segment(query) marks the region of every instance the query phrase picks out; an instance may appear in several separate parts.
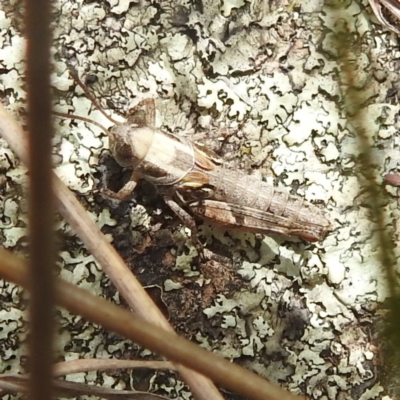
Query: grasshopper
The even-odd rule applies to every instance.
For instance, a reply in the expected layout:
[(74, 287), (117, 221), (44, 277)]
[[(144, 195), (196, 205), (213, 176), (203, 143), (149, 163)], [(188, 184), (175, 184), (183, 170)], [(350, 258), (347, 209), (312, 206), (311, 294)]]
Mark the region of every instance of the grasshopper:
[[(328, 218), (321, 209), (299, 197), (290, 194), (244, 172), (227, 167), (219, 156), (205, 147), (180, 136), (159, 130), (155, 128), (155, 104), (153, 98), (142, 101), (132, 109), (125, 123), (117, 123), (108, 130), (103, 128), (110, 138), (110, 150), (117, 162), (123, 167), (133, 168), (132, 176), (126, 185), (117, 193), (106, 189), (102, 191), (108, 196), (121, 200), (127, 198), (133, 191), (138, 180), (143, 178), (155, 185), (167, 204), (191, 231), (192, 240), (196, 247), (201, 249), (197, 236), (197, 229), (194, 219), (182, 206), (198, 217), (232, 228), (238, 228), (264, 234), (279, 234), (299, 237), (311, 242), (322, 240), (331, 228)], [(109, 118), (78, 78), (73, 77), (100, 111)], [(59, 116), (76, 118), (91, 122), (87, 119), (59, 113), (54, 113)]]

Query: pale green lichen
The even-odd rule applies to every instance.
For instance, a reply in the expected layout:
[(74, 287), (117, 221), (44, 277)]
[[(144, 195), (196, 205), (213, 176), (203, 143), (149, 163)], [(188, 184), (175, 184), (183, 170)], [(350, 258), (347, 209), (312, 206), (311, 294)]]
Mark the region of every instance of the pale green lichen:
[[(367, 383), (370, 378), (367, 361), (375, 360), (354, 310), (359, 310), (373, 302), (387, 300), (388, 292), (385, 277), (376, 258), (377, 248), (372, 244), (376, 234), (371, 232), (366, 199), (357, 177), (359, 148), (354, 129), (346, 120), (337, 76), (339, 51), (334, 45), (337, 17), (316, 0), (304, 1), (288, 13), (289, 2), (278, 9), (265, 9), (267, 3), (260, 1), (203, 2), (204, 10), (199, 10), (183, 2), (161, 2), (158, 8), (146, 1), (140, 7), (134, 2), (112, 0), (104, 7), (99, 4), (82, 4), (66, 1), (59, 4), (60, 16), (54, 27), (55, 43), (52, 83), (57, 92), (71, 91), (72, 100), (59, 99), (56, 110), (90, 117), (109, 127), (108, 122), (74, 86), (67, 72), (67, 55), (82, 77), (89, 73), (99, 77), (99, 84), (93, 88), (105, 105), (109, 99), (126, 109), (143, 98), (155, 98), (157, 106), (157, 126), (190, 138), (199, 136), (233, 165), (251, 169), (269, 183), (288, 189), (292, 184), (296, 193), (328, 210), (334, 229), (322, 243), (309, 247), (300, 241), (277, 237), (259, 238), (250, 233), (225, 232), (224, 228), (202, 224), (198, 229), (208, 248), (216, 241), (228, 248), (244, 286), (236, 292), (221, 294), (202, 312), (211, 322), (220, 321), (223, 338), (217, 341), (200, 332), (194, 337), (202, 345), (233, 359), (247, 355), (246, 366), (281, 384), (296, 393), (320, 399), (350, 398), (348, 394)], [(372, 25), (368, 10), (351, 1), (343, 18), (358, 34), (359, 42), (350, 54), (357, 62), (353, 70), (357, 77), (354, 86), (365, 94), (366, 133), (373, 148), (374, 163), (380, 175), (397, 169), (400, 140), (397, 136), (399, 105), (386, 97), (397, 86), (396, 39)], [(101, 131), (84, 123), (57, 120), (57, 133), (54, 142), (57, 158), (56, 171), (67, 185), (91, 202), (91, 193), (97, 185), (93, 171), (109, 141)], [(18, 111), (25, 95), (22, 77), (25, 40), (12, 27), (12, 19), (0, 10), (0, 90), (6, 92), (10, 111)], [(4, 171), (8, 180), (7, 190), (1, 193), (0, 226), (4, 246), (11, 249), (24, 239), (26, 221), (20, 199), (9, 189), (25, 183), (25, 170), (18, 166), (12, 153), (3, 144), (0, 148), (0, 174)], [(60, 264), (61, 276), (98, 294), (102, 293), (103, 276), (92, 259), (76, 242), (74, 247), (63, 250)], [(174, 269), (204, 289), (208, 282), (194, 263), (197, 256), (187, 229), (173, 231), (172, 237), (180, 251)], [(161, 210), (150, 211), (141, 204), (134, 204), (127, 214), (134, 247), (152, 230), (154, 217)], [(87, 323), (79, 338), (91, 344), (86, 355), (111, 355), (126, 345), (125, 340), (109, 348), (96, 337), (97, 330)], [(66, 327), (77, 320), (62, 310), (63, 332), (60, 337), (60, 348), (74, 341)], [(90, 213), (100, 227), (116, 227), (116, 222), (108, 210)], [(163, 385), (164, 392), (183, 398), (190, 396), (181, 383), (172, 379), (169, 385)], [(400, 217), (398, 202), (394, 198), (386, 205), (387, 224)], [(359, 392), (360, 399), (382, 396), (382, 387), (377, 385)], [(165, 290), (180, 291), (186, 284), (167, 279), (164, 283)], [(70, 239), (75, 237), (68, 226), (61, 221), (58, 228)], [(67, 359), (77, 358), (79, 348), (63, 353)], [(95, 382), (94, 374), (76, 376), (82, 381)], [(281, 355), (283, 361), (266, 361), (272, 353)], [(18, 370), (18, 359), (8, 364)], [(119, 380), (104, 378), (111, 385)], [(393, 197), (398, 190), (387, 189)], [(334, 362), (325, 354), (334, 354)]]

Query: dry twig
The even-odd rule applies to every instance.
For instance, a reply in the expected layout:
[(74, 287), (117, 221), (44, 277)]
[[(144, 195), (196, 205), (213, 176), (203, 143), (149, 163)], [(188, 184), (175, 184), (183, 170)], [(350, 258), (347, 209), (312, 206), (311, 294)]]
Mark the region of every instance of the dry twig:
[[(142, 346), (167, 357), (173, 361), (187, 366), (203, 374), (207, 374), (216, 382), (228, 389), (252, 399), (267, 400), (292, 400), (300, 398), (270, 383), (253, 373), (216, 355), (181, 337), (172, 332), (161, 330), (136, 315), (121, 309), (115, 305), (67, 282), (57, 279), (56, 284), (57, 303), (73, 313), (79, 314), (86, 318), (135, 342)], [(23, 286), (27, 287), (29, 281), (23, 261), (4, 250), (0, 250), (0, 274), (3, 278)]]
[[(109, 278), (114, 284), (134, 312), (145, 320), (152, 323), (165, 330), (173, 332), (172, 328), (159, 309), (155, 305), (113, 247), (108, 242), (97, 226), (89, 217), (85, 210), (72, 193), (53, 172), (53, 188), (58, 208), (61, 213), (70, 224), (89, 250), (97, 260)], [(27, 141), (24, 133), (0, 104), (0, 134), (8, 143), (11, 148), (26, 165), (28, 160)], [(179, 372), (199, 400), (222, 399), (221, 395), (210, 380), (179, 366)]]

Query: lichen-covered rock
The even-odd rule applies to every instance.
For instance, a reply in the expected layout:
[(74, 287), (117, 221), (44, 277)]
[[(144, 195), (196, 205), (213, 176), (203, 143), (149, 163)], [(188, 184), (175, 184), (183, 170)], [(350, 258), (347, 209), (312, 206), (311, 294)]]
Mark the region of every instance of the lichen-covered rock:
[[(204, 223), (199, 226), (200, 238), (217, 258), (201, 264), (186, 229), (147, 182), (139, 185), (132, 201), (113, 208), (96, 193), (102, 185), (123, 186), (124, 172), (108, 157), (108, 139), (102, 130), (85, 122), (55, 119), (54, 157), (56, 174), (81, 198), (89, 212), (146, 285), (155, 284), (163, 288), (172, 323), (198, 343), (253, 370), (288, 389), (314, 399), (384, 398), (390, 383), (377, 384), (380, 365), (368, 331), (373, 329), (374, 306), (389, 298), (386, 277), (378, 258), (377, 232), (369, 217), (370, 199), (366, 198), (358, 162), (361, 149), (356, 129), (347, 118), (358, 105), (345, 106), (347, 89), (361, 93), (366, 117), (363, 125), (371, 148), (376, 176), (399, 170), (399, 75), (397, 37), (372, 22), (370, 9), (350, 0), (339, 11), (318, 0), (270, 3), (263, 1), (115, 1), (85, 3), (62, 0), (54, 2), (55, 9), (52, 83), (56, 110), (88, 117), (108, 127), (111, 123), (94, 107), (68, 75), (68, 67), (74, 67), (96, 97), (115, 119), (144, 98), (154, 98), (157, 106), (157, 127), (203, 142), (233, 165), (317, 204), (328, 211), (334, 228), (324, 241), (310, 245), (299, 240), (237, 232)], [(0, 245), (16, 252), (26, 248), (25, 172), (2, 139), (0, 144), (0, 201)], [(25, 40), (9, 4), (0, 5), (0, 93), (4, 102), (15, 115), (24, 107), (24, 58)], [(119, 357), (138, 356), (141, 350), (62, 310), (58, 348), (65, 359), (94, 356)], [(60, 220), (60, 276), (95, 293), (119, 301), (117, 294), (66, 223)], [(19, 288), (3, 282), (0, 291), (2, 302), (0, 338), (8, 343), (0, 372), (20, 372), (26, 329)], [(181, 398), (189, 398), (188, 390), (181, 382), (163, 375), (151, 381), (153, 390)], [(389, 188), (383, 209), (398, 238), (400, 214), (396, 188)], [(97, 384), (101, 377), (111, 385), (126, 388), (131, 384), (128, 375), (99, 373), (74, 376), (78, 380)], [(343, 51), (352, 61), (353, 82), (340, 81)], [(337, 45), (340, 34), (350, 31), (354, 42)]]

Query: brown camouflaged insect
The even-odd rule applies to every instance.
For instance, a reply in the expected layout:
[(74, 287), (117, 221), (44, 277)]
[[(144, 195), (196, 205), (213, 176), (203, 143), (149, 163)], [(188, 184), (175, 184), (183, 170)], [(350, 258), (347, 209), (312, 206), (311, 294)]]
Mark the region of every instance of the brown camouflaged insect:
[[(240, 170), (227, 167), (221, 158), (203, 146), (180, 136), (159, 130), (155, 128), (155, 105), (153, 99), (148, 99), (139, 103), (131, 112), (125, 123), (118, 123), (112, 120), (115, 124), (111, 129), (102, 129), (109, 135), (111, 144), (110, 149), (117, 162), (123, 167), (133, 168), (132, 176), (126, 185), (117, 193), (107, 190), (103, 191), (109, 196), (123, 201), (134, 189), (139, 178), (144, 178), (156, 186), (168, 205), (192, 232), (192, 240), (196, 246), (200, 246), (197, 236), (196, 224), (192, 216), (181, 207), (184, 206), (193, 214), (229, 228), (237, 228), (265, 234), (280, 234), (290, 236), (297, 236), (311, 242), (322, 240), (330, 229), (331, 225), (325, 213), (319, 208), (300, 197), (292, 195)], [(74, 78), (85, 92), (90, 100), (106, 115), (97, 102), (75, 75)], [(88, 119), (59, 113), (54, 114), (61, 116), (81, 119), (90, 122)]]

